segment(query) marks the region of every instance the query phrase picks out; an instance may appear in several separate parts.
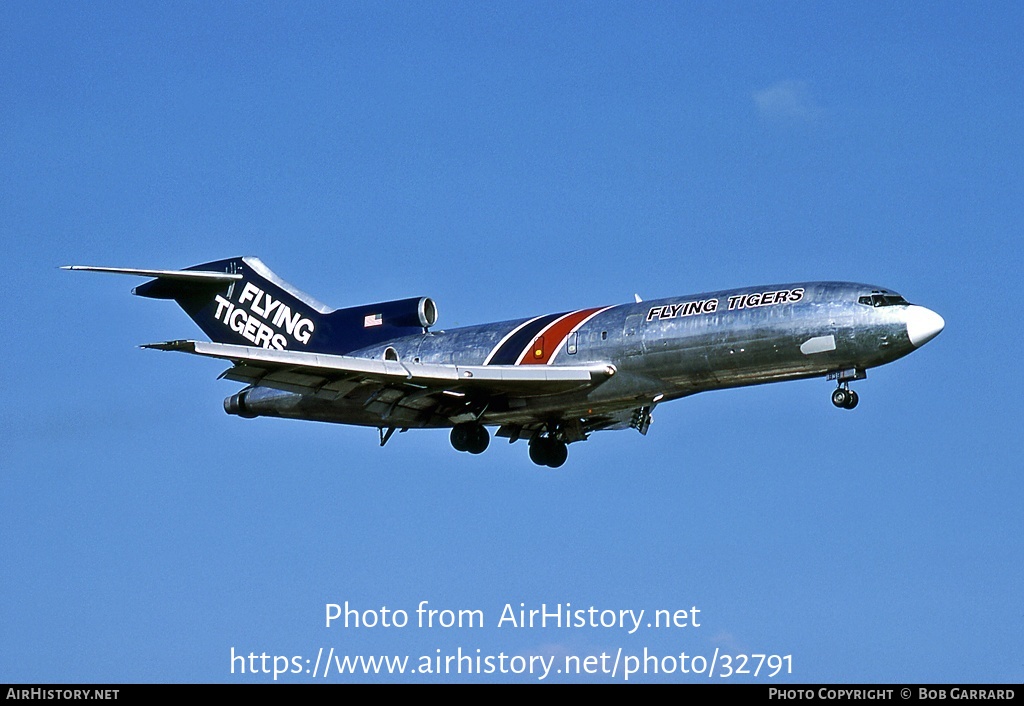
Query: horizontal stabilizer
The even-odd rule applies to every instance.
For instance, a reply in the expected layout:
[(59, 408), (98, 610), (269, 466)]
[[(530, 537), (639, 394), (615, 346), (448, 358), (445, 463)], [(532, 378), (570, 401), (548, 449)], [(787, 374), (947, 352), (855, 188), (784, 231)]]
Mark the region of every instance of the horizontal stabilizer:
[(73, 265), (60, 267), (65, 270), (102, 272), (103, 273), (124, 274), (187, 282), (218, 283), (229, 283), (243, 279), (243, 275), (223, 272), (198, 271), (194, 270), (166, 270), (121, 268)]

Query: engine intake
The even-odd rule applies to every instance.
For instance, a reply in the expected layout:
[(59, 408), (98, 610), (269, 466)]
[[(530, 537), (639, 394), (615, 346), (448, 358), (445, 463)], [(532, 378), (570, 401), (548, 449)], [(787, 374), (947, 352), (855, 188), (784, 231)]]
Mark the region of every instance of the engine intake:
[(390, 326), (401, 327), (411, 327), (428, 328), (436, 323), (438, 316), (438, 311), (435, 303), (430, 297), (421, 297), (372, 305), (381, 309), (383, 314), (383, 323)]

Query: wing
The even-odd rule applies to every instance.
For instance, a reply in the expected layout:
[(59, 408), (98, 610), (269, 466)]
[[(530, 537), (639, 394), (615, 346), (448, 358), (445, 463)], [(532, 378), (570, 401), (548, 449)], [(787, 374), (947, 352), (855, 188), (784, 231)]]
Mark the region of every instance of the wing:
[(363, 410), (374, 413), (380, 424), (400, 426), (436, 426), (477, 419), (498, 400), (582, 392), (601, 384), (616, 373), (615, 367), (607, 364), (576, 366), (523, 366), (501, 365), (473, 366), (427, 364), (272, 349), (187, 340), (145, 344), (144, 348), (182, 352), (233, 361), (234, 366), (223, 373), (222, 377), (241, 382), (315, 397), (325, 402), (345, 400), (359, 404)]

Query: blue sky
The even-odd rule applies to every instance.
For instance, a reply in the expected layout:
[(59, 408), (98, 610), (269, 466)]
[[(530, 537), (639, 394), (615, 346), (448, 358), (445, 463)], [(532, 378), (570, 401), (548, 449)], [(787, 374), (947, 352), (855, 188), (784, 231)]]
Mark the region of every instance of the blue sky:
[[(1022, 140), (1020, 5), (1011, 3), (917, 5), (816, 3), (444, 3), (101, 3), (8, 2), (0, 8), (0, 235), (5, 265), (0, 467), (0, 680), (34, 682), (226, 682), (272, 680), (272, 676), (231, 674), (230, 652), (311, 657), (321, 648), (351, 655), (534, 655), (764, 653), (792, 656), (792, 682), (1020, 682), (1024, 673), (1024, 554), (1019, 396)], [(176, 306), (130, 297), (131, 279), (59, 271), (63, 263), (172, 268), (239, 255), (257, 255), (286, 279), (334, 307), (423, 295), (438, 301), (442, 327), (467, 324), (759, 283), (835, 279), (881, 284), (943, 315), (944, 334), (910, 357), (869, 372), (853, 414), (833, 409), (824, 379), (704, 394), (657, 408), (650, 434), (608, 431), (571, 447), (569, 464), (555, 472), (531, 465), (524, 444), (495, 443), (479, 458), (453, 452), (443, 431), (409, 432), (379, 449), (374, 429), (226, 416), (220, 405), (239, 385), (217, 379), (221, 363), (138, 349), (137, 344), (200, 335)], [(618, 610), (701, 609), (702, 626), (682, 629), (514, 629), (495, 625), (505, 604)], [(437, 609), (479, 609), (487, 625), (472, 629), (325, 628), (325, 603), (412, 611), (424, 600)], [(536, 675), (417, 676), (400, 679), (537, 681)], [(607, 681), (606, 675), (551, 675), (546, 681)], [(708, 680), (691, 674), (635, 676), (635, 680)]]

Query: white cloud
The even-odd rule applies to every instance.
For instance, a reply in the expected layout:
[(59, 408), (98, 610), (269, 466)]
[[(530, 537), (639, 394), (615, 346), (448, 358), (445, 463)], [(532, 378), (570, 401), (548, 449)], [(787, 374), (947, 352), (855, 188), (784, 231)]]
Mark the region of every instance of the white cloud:
[(781, 119), (811, 120), (821, 113), (821, 109), (815, 102), (811, 96), (806, 82), (800, 81), (787, 80), (776, 83), (762, 90), (754, 92), (753, 97), (759, 111), (764, 116)]

